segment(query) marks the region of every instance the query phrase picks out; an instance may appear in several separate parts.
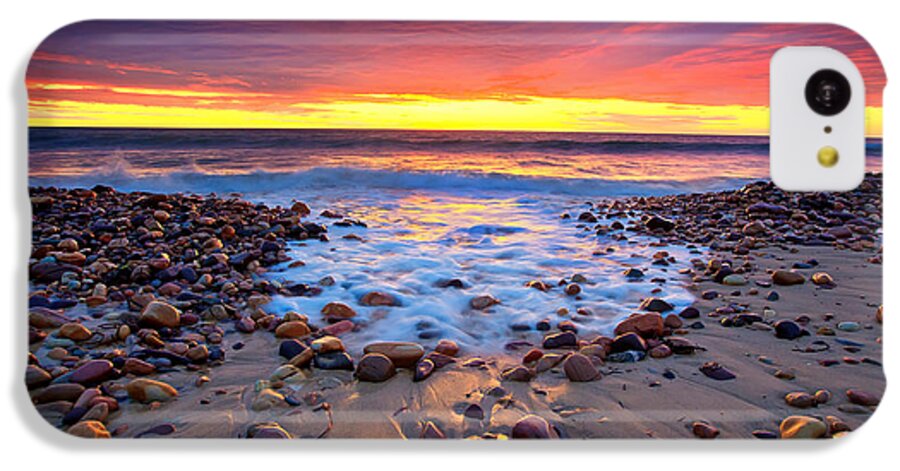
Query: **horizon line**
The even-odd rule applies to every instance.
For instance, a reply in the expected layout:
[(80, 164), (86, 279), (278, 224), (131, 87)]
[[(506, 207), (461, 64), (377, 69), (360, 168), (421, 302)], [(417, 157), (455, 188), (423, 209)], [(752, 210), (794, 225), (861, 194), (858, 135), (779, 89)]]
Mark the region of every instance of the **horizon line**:
[[(687, 132), (674, 133), (670, 132), (656, 132), (642, 131), (638, 132), (577, 130), (564, 131), (558, 130), (503, 130), (481, 129), (431, 129), (409, 128), (375, 128), (303, 127), (197, 127), (163, 126), (151, 127), (129, 126), (84, 126), (80, 125), (68, 126), (42, 126), (28, 125), (27, 129), (92, 129), (133, 130), (172, 130), (195, 131), (385, 131), (418, 132), (424, 133), (433, 132), (461, 133), (472, 132), (494, 133), (517, 134), (515, 133), (530, 134), (540, 133), (547, 134), (592, 134), (625, 135), (678, 136), (708, 136), (731, 137), (770, 137), (769, 133), (756, 134), (752, 133), (735, 134), (721, 133)], [(883, 139), (883, 135), (872, 135), (866, 134), (864, 139)]]

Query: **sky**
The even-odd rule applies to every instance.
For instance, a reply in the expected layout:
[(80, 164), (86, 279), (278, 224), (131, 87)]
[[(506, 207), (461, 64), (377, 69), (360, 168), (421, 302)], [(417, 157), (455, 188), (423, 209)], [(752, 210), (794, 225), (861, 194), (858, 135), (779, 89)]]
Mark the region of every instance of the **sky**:
[(722, 134), (768, 134), (768, 60), (777, 49), (790, 45), (826, 45), (847, 54), (862, 71), (867, 91), (867, 135), (881, 135), (881, 92), (886, 81), (880, 62), (868, 44), (854, 32), (837, 26), (817, 25), (563, 23), (379, 22), (212, 22), (97, 21), (72, 24), (52, 34), (35, 51), (27, 71), (30, 126), (214, 128), (346, 128)]

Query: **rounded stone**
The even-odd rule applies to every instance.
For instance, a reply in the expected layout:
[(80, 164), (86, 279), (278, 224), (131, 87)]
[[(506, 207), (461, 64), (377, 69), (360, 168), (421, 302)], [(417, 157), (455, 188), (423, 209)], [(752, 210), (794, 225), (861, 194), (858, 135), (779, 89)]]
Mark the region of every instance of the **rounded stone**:
[(618, 336), (629, 332), (633, 332), (645, 338), (653, 338), (662, 336), (664, 329), (664, 322), (662, 316), (657, 313), (647, 313), (645, 314), (635, 314), (620, 322), (616, 327), (614, 333)]
[(865, 391), (857, 389), (850, 389), (846, 391), (846, 393), (848, 399), (851, 403), (864, 406), (877, 406), (880, 402), (880, 397)]
[(79, 342), (87, 340), (91, 338), (92, 332), (86, 327), (78, 323), (66, 323), (60, 327), (57, 333), (57, 336)]
[(388, 293), (377, 291), (373, 291), (365, 294), (360, 300), (360, 304), (364, 306), (398, 306), (399, 304), (395, 297)]
[(331, 302), (322, 307), (321, 313), (325, 319), (331, 322), (343, 320), (352, 318), (356, 316), (356, 312), (351, 307), (344, 303), (340, 302)]
[(65, 431), (71, 435), (83, 438), (111, 438), (111, 435), (102, 422), (95, 420), (87, 420), (76, 423)]
[(28, 365), (26, 369), (26, 384), (28, 389), (33, 389), (47, 385), (52, 380), (52, 376), (46, 370), (35, 365)]
[(151, 301), (143, 310), (139, 318), (140, 324), (156, 328), (163, 327), (174, 328), (180, 326), (181, 311), (169, 304), (161, 301)]
[(394, 376), (396, 372), (394, 364), (388, 356), (378, 353), (367, 353), (359, 360), (356, 370), (356, 376), (360, 381), (373, 382), (382, 382)]
[(71, 382), (83, 384), (94, 384), (105, 380), (110, 376), (114, 368), (113, 363), (108, 360), (97, 359), (99, 360), (91, 360), (87, 362), (73, 371), (70, 377)]
[(511, 436), (515, 439), (545, 439), (558, 438), (557, 434), (550, 425), (544, 418), (534, 415), (526, 415), (517, 421), (512, 429)]
[(490, 295), (481, 295), (474, 298), (470, 300), (470, 305), (473, 309), (480, 310), (484, 310), (501, 302), (498, 299)]
[(563, 364), (564, 371), (569, 380), (575, 382), (587, 382), (599, 379), (601, 375), (588, 357), (579, 353), (574, 353), (567, 358)]
[(817, 402), (814, 396), (804, 392), (793, 392), (787, 394), (784, 399), (787, 404), (793, 407), (802, 408), (809, 408), (815, 406)]
[(445, 339), (441, 339), (435, 347), (434, 350), (439, 353), (452, 357), (454, 357), (458, 354), (460, 349), (457, 343), (451, 340)]
[(276, 328), (275, 333), (276, 337), (281, 338), (296, 338), (303, 337), (310, 334), (311, 330), (307, 324), (298, 320), (296, 321), (291, 321), (282, 323)]
[(314, 340), (310, 345), (310, 347), (315, 353), (322, 354), (334, 352), (343, 352), (345, 348), (342, 342), (339, 338), (332, 336), (326, 336)]
[(627, 351), (633, 351), (646, 352), (648, 348), (645, 340), (639, 335), (633, 332), (629, 332), (618, 336), (614, 339), (610, 347), (612, 352), (615, 353)]
[(131, 380), (126, 386), (126, 391), (131, 399), (143, 403), (168, 401), (178, 396), (177, 390), (165, 382), (142, 378)]
[(383, 355), (390, 359), (397, 368), (412, 368), (424, 356), (425, 352), (424, 348), (419, 344), (411, 342), (378, 342), (367, 345), (364, 349), (364, 354), (375, 353)]
[(787, 286), (803, 284), (805, 281), (805, 277), (801, 274), (793, 271), (783, 270), (777, 270), (772, 275), (772, 282), (777, 285)]
[(707, 423), (698, 421), (692, 424), (692, 433), (697, 437), (703, 439), (713, 439), (719, 436), (720, 432), (717, 428)]
[(827, 432), (827, 425), (822, 421), (813, 417), (803, 416), (789, 416), (782, 421), (779, 428), (782, 439), (813, 439), (823, 437)]

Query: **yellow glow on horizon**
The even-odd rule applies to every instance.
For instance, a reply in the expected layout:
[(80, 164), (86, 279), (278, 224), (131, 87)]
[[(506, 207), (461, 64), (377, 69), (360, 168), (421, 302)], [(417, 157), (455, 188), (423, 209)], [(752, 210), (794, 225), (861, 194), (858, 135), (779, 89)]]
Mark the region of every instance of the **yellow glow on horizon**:
[[(126, 103), (107, 103), (71, 100), (47, 100), (30, 102), (29, 126), (42, 126), (209, 128), (313, 128), (522, 131), (725, 134), (768, 134), (769, 112), (767, 106), (685, 104), (606, 98), (599, 99), (521, 96), (517, 97), (456, 99), (414, 94), (361, 94), (338, 100), (270, 105), (261, 109), (241, 107), (241, 103), (215, 100), (239, 97), (240, 93), (118, 88), (111, 88), (112, 92), (208, 99), (200, 101), (187, 100), (186, 105), (172, 106)], [(874, 136), (881, 135), (881, 108), (867, 108), (867, 133)]]

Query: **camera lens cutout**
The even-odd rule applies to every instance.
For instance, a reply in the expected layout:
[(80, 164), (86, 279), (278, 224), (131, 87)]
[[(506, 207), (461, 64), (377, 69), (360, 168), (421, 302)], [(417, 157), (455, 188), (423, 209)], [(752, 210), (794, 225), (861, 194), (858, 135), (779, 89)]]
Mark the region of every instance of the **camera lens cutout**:
[(807, 103), (814, 112), (827, 116), (833, 116), (843, 111), (849, 104), (851, 97), (851, 88), (849, 82), (844, 75), (837, 71), (830, 69), (824, 69), (816, 72), (808, 79), (805, 89), (805, 96)]

